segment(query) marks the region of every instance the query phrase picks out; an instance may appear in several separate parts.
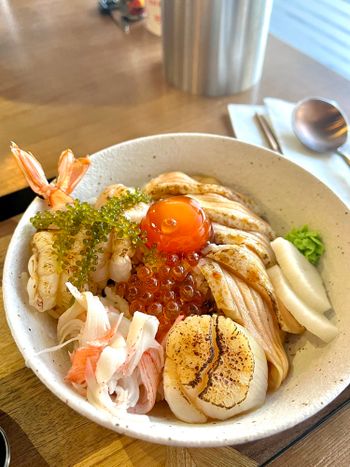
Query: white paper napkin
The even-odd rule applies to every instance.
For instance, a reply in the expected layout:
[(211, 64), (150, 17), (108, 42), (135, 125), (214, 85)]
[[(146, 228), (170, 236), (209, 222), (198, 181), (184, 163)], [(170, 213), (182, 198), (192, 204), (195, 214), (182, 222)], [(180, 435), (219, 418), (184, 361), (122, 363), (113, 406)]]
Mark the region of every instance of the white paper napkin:
[(350, 207), (350, 169), (340, 156), (334, 153), (319, 154), (309, 150), (300, 143), (295, 136), (292, 129), (291, 118), (292, 112), (295, 105), (296, 104), (282, 100), (273, 98), (265, 98), (263, 106), (240, 105), (230, 104), (228, 108), (230, 119), (237, 139), (267, 147), (268, 145), (264, 136), (257, 124), (254, 116), (256, 112), (264, 114), (270, 122), (278, 139), (283, 152), (283, 156), (304, 168), (318, 178), (340, 197), (346, 205)]

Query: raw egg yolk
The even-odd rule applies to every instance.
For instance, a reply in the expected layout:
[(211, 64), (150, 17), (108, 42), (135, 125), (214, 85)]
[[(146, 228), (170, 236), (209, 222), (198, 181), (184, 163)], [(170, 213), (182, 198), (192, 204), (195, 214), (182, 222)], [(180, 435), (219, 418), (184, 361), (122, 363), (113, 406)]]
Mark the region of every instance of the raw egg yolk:
[(210, 238), (212, 231), (211, 224), (198, 202), (186, 196), (175, 196), (154, 203), (149, 209), (146, 215), (141, 222), (141, 230), (147, 234), (147, 246), (151, 247), (155, 245), (159, 251), (167, 253), (187, 253), (202, 249)]

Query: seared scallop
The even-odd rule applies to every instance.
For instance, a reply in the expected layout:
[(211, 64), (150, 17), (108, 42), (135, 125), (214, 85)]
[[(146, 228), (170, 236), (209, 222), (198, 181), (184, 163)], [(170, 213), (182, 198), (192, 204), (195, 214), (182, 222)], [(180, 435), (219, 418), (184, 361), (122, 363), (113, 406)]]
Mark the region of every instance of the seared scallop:
[(174, 414), (183, 421), (201, 422), (200, 413), (205, 417), (223, 420), (245, 411), (258, 407), (264, 402), (267, 388), (267, 365), (264, 351), (247, 330), (230, 319), (222, 316), (204, 316), (190, 316), (173, 327), (168, 337), (166, 347), (166, 363), (164, 371), (164, 386), (165, 398)]

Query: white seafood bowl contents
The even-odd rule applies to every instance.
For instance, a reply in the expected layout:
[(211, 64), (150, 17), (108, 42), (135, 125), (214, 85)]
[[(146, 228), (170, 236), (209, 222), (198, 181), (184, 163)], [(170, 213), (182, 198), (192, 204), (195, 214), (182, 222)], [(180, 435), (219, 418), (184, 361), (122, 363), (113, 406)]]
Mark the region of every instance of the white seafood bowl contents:
[(27, 365), (49, 389), (65, 403), (84, 416), (112, 430), (148, 441), (171, 445), (204, 447), (239, 444), (275, 434), (302, 422), (330, 403), (350, 383), (350, 360), (347, 356), (350, 350), (350, 282), (348, 278), (350, 259), (350, 216), (346, 207), (328, 188), (310, 174), (272, 151), (225, 137), (203, 134), (180, 133), (145, 137), (122, 143), (103, 150), (92, 156), (91, 167), (73, 194), (83, 201), (99, 195), (104, 186), (113, 183), (123, 183), (129, 186), (141, 186), (151, 178), (163, 172), (179, 170), (189, 174), (202, 174), (216, 177), (223, 184), (246, 194), (254, 199), (277, 234), (282, 236), (291, 229), (306, 224), (321, 233), (326, 249), (318, 267), (320, 271), (333, 307), (326, 315), (339, 328), (339, 335), (328, 345), (306, 331), (302, 336), (289, 336), (286, 346), (291, 365), (288, 377), (276, 392), (268, 393), (265, 404), (258, 409), (224, 421), (214, 421), (196, 425), (184, 423), (176, 419), (164, 402), (159, 404), (147, 415), (126, 414), (119, 419), (97, 409), (63, 381), (69, 367), (69, 360), (65, 349), (36, 356), (38, 351), (56, 344), (56, 324), (47, 313), (38, 313), (29, 306), (21, 275), (26, 270), (30, 252), (30, 240), (34, 230), (28, 219), (39, 210), (45, 208), (45, 203), (37, 197), (25, 212), (13, 236), (6, 257), (3, 281), (4, 300), (8, 324)]

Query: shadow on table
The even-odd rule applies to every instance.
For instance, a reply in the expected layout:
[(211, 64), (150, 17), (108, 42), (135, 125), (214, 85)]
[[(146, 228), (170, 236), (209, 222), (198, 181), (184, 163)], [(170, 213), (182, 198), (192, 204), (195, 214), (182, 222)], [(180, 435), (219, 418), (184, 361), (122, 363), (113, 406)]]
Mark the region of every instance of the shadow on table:
[(49, 465), (42, 457), (21, 427), (14, 419), (5, 412), (0, 409), (0, 425), (5, 431), (10, 444), (11, 458), (11, 465), (24, 467), (28, 466), (45, 467)]

